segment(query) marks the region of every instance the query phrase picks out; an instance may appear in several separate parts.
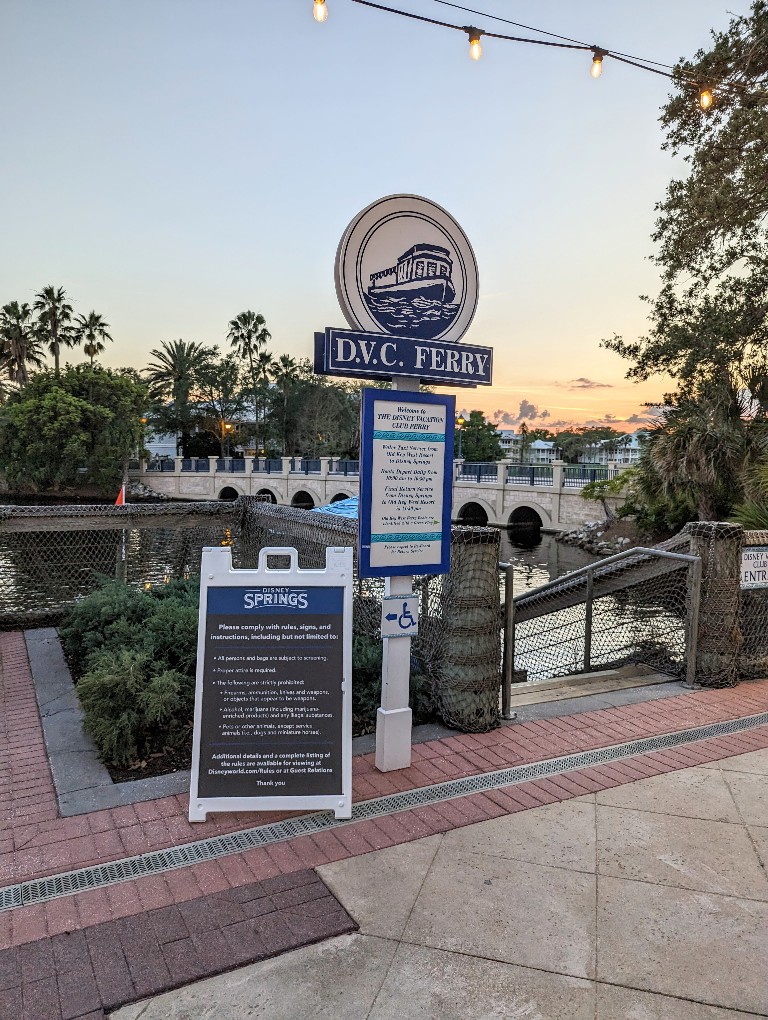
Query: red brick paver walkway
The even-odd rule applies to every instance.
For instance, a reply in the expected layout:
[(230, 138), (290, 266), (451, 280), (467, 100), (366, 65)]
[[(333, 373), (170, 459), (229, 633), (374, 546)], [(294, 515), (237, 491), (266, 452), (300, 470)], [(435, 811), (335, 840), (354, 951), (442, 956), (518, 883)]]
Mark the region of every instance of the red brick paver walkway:
[[(326, 863), (495, 817), (768, 746), (768, 725), (729, 736), (589, 768), (361, 822), (174, 871), (0, 913), (0, 950), (26, 945), (144, 913), (211, 897), (278, 877), (300, 873)], [(0, 633), (0, 886), (6, 885), (176, 845), (282, 818), (286, 814), (217, 814), (204, 823), (187, 822), (188, 797), (174, 796), (69, 818), (59, 817), (22, 633)], [(412, 767), (385, 775), (376, 771), (372, 755), (354, 758), (352, 798), (355, 802), (485, 772), (768, 711), (768, 679), (725, 690), (700, 691), (644, 703), (507, 726), (487, 734), (455, 736), (414, 746)]]

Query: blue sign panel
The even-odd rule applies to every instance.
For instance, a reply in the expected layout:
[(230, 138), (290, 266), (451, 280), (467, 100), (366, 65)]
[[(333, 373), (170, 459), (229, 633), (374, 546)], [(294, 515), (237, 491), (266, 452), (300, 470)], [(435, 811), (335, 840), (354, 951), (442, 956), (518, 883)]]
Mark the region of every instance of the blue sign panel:
[(404, 376), (416, 378), (423, 382), (457, 386), (492, 385), (492, 348), (466, 344), (423, 340), (405, 337), (340, 329), (327, 328), (325, 333), (315, 333), (315, 373), (328, 375), (389, 380), (394, 376)]
[(364, 389), (362, 410), (360, 481), (359, 576), (369, 577), (448, 573), (450, 564), (450, 544), (455, 397), (400, 391)]

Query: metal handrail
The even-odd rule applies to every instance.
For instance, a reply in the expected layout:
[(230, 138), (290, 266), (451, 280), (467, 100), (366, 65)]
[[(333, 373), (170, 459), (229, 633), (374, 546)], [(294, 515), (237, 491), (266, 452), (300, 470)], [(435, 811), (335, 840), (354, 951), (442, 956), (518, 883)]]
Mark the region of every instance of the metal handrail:
[[(513, 590), (513, 565), (501, 562), (498, 567), (505, 570), (504, 645), (502, 680), (502, 718), (507, 719), (516, 717), (511, 712), (511, 690), (514, 677), (516, 611), (526, 603), (552, 591), (563, 591), (573, 587), (572, 583), (586, 576), (584, 653), (583, 672), (590, 672), (591, 666), (592, 613), (595, 575), (611, 574), (610, 568), (619, 562), (633, 558), (654, 557), (688, 563), (688, 582), (690, 597), (686, 625), (686, 686), (693, 689), (695, 681), (702, 562), (700, 557), (692, 554), (670, 552), (659, 548), (634, 547), (587, 565), (514, 597)], [(538, 614), (542, 616), (561, 607), (554, 607)]]
[(699, 557), (691, 554), (675, 553), (651, 547), (634, 547), (604, 558), (563, 575), (536, 588), (527, 590), (515, 598), (516, 606), (557, 587), (561, 587), (584, 574), (600, 569), (621, 560), (630, 558), (636, 555), (649, 555), (661, 558), (684, 560), (689, 562), (700, 561)]

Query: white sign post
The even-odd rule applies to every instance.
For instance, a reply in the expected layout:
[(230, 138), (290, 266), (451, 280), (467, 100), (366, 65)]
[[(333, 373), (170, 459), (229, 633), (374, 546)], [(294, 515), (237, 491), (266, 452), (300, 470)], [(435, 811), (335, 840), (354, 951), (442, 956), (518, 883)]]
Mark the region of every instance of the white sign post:
[(476, 261), (469, 240), (452, 216), (432, 201), (413, 195), (392, 195), (373, 203), (353, 218), (339, 242), (335, 268), (337, 296), (352, 333), (329, 330), (315, 337), (315, 369), (317, 373), (391, 380), (392, 389), (403, 395), (400, 408), (393, 393), (364, 390), (361, 428), (359, 576), (385, 579), (385, 607), (400, 601), (395, 623), (383, 612), (382, 702), (377, 715), (376, 767), (383, 772), (408, 767), (411, 761), (410, 667), (413, 608), (412, 582), (414, 574), (441, 574), (449, 571), (455, 398), (419, 393), (419, 381), (473, 386), (491, 384), (491, 350), (459, 344), (474, 316), (479, 293)]
[[(375, 765), (380, 771), (385, 772), (409, 767), (411, 763), (412, 710), (409, 706), (410, 678), (411, 636), (393, 642), (383, 637), (382, 676), (382, 689), (381, 704), (377, 712)], [(413, 596), (412, 587), (413, 575), (385, 577), (385, 598), (395, 596), (408, 599)], [(392, 379), (392, 390), (415, 391), (412, 380), (401, 377)]]

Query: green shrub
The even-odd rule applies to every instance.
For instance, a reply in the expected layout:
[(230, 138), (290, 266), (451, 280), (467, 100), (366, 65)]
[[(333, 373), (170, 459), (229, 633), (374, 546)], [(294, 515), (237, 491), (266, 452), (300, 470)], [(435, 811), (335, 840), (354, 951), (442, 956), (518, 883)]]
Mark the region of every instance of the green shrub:
[(172, 669), (164, 669), (144, 651), (126, 648), (118, 651), (108, 650), (97, 652), (91, 657), (91, 667), (78, 684), (78, 692), (84, 713), (86, 730), (92, 736), (104, 759), (117, 766), (124, 766), (155, 753), (178, 750), (188, 742), (191, 730), (195, 688), (195, 678)]
[(70, 612), (63, 626), (59, 627), (59, 635), (73, 675), (77, 680), (87, 671), (89, 659), (93, 653), (106, 649), (134, 648), (145, 623), (156, 603), (143, 592), (118, 581), (109, 580), (104, 582), (100, 588), (74, 606)]
[(199, 595), (197, 582), (177, 581), (146, 590), (133, 588), (111, 579), (73, 608), (59, 634), (78, 688), (86, 729), (91, 734), (103, 759), (111, 765), (124, 766), (149, 755), (182, 750), (190, 739), (194, 700)]
[(194, 671), (196, 650), (199, 589), (197, 581), (174, 581), (144, 591), (114, 580), (105, 580), (100, 588), (73, 607), (59, 633), (70, 668), (76, 681), (89, 670), (92, 656), (97, 652), (130, 648), (146, 650), (152, 656), (158, 656), (175, 668)]

